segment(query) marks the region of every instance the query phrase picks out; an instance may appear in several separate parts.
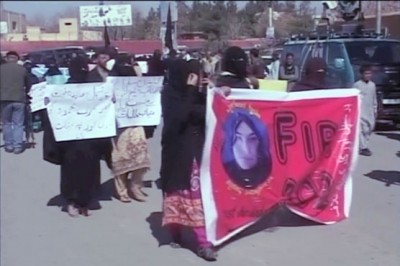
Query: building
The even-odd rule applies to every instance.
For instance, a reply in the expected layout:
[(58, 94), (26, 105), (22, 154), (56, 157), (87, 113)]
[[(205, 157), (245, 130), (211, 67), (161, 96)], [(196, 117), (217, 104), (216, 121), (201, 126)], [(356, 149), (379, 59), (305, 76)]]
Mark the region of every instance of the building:
[[(382, 28), (386, 28), (388, 29), (389, 37), (392, 38), (396, 39), (400, 39), (400, 11), (396, 12), (382, 14), (381, 21)], [(368, 15), (363, 18), (365, 18), (363, 22), (365, 28), (371, 29), (375, 29), (376, 27), (376, 15)]]
[(1, 20), (5, 26), (6, 24), (6, 32), (9, 33), (22, 33), (26, 32), (27, 23), (26, 19), (26, 15), (24, 14), (11, 11), (5, 10), (3, 5), (3, 1), (0, 1), (0, 22)]
[(42, 30), (39, 26), (27, 26), (25, 31), (22, 33), (9, 33), (4, 35), (3, 38), (7, 41), (66, 41), (97, 41), (103, 39), (103, 33), (100, 31), (90, 31), (86, 30), (84, 31), (79, 29), (79, 24), (77, 18), (59, 18), (59, 31), (56, 33), (47, 33)]

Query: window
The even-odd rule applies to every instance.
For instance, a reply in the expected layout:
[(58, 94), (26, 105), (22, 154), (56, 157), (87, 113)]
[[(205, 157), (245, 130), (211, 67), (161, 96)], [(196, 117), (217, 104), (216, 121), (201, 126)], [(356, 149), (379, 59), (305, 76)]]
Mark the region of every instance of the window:
[(385, 64), (400, 63), (400, 42), (384, 41), (360, 41), (356, 42), (346, 43), (346, 48), (352, 63), (357, 64), (369, 63), (378, 64)]
[(17, 30), (17, 22), (16, 21), (12, 21), (12, 29), (13, 31)]
[(66, 26), (71, 26), (73, 24), (71, 22), (67, 22), (63, 24)]

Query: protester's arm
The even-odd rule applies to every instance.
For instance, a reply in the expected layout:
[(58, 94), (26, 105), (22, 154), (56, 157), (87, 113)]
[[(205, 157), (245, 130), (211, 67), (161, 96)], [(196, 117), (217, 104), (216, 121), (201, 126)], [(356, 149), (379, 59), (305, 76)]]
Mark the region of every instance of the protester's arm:
[(374, 83), (373, 96), (372, 94), (373, 100), (373, 107), (375, 118), (375, 119), (377, 118), (378, 110), (377, 96), (376, 91), (376, 87)]

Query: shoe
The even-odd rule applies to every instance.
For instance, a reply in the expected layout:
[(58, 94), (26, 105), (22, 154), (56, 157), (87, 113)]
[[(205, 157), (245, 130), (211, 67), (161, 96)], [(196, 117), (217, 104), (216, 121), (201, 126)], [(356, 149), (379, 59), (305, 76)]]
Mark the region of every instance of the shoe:
[(217, 252), (215, 251), (211, 248), (199, 248), (197, 252), (197, 255), (202, 258), (206, 260), (207, 261), (216, 261), (218, 256)]
[(86, 217), (90, 216), (90, 214), (87, 207), (80, 207), (79, 210), (79, 214)]
[(144, 202), (146, 201), (145, 197), (146, 196), (142, 193), (141, 188), (138, 184), (133, 183), (130, 188), (131, 195), (133, 199), (140, 202)]
[(79, 212), (78, 208), (76, 208), (74, 204), (68, 204), (67, 209), (68, 215), (71, 217), (77, 217), (79, 216)]
[(361, 149), (359, 153), (360, 155), (367, 156), (372, 156), (372, 152), (368, 149)]
[(131, 201), (130, 197), (128, 196), (120, 196), (119, 199), (120, 201), (126, 203), (130, 203)]
[(14, 149), (14, 154), (18, 155), (19, 154), (23, 153), (25, 150), (26, 149)]
[(12, 147), (5, 147), (5, 151), (8, 153), (13, 153), (14, 152), (14, 148)]
[(140, 202), (145, 202), (146, 200), (146, 194), (141, 190), (143, 186), (143, 175), (141, 174), (132, 174), (132, 177), (130, 187), (130, 191), (133, 199), (134, 199)]

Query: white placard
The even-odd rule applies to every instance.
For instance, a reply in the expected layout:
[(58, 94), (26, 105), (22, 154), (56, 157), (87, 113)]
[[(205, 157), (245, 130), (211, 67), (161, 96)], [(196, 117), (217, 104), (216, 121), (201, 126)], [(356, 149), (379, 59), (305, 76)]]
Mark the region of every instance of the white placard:
[(84, 83), (80, 84), (47, 85), (48, 95), (50, 102), (47, 107), (49, 117), (56, 141), (78, 140), (85, 139), (94, 139), (98, 138), (111, 137), (116, 135), (115, 111), (115, 107), (112, 101), (113, 95), (112, 87), (106, 83)]
[(8, 23), (4, 21), (1, 21), (0, 24), (0, 34), (7, 34), (8, 32)]
[(114, 89), (114, 93), (116, 100), (116, 115), (118, 128), (122, 128), (132, 126), (148, 126), (159, 125), (161, 118), (161, 97), (160, 93), (162, 86), (163, 77), (109, 77), (106, 82), (111, 84)]
[(31, 88), (29, 94), (32, 99), (31, 100), (31, 105), (30, 103), (31, 108), (31, 112), (35, 112), (46, 108), (45, 104), (44, 103), (44, 99), (46, 95), (46, 82), (40, 82), (42, 83), (34, 84)]
[(100, 5), (98, 6), (80, 6), (80, 23), (81, 27), (103, 27), (105, 22), (107, 26), (132, 26), (132, 16), (131, 5)]

